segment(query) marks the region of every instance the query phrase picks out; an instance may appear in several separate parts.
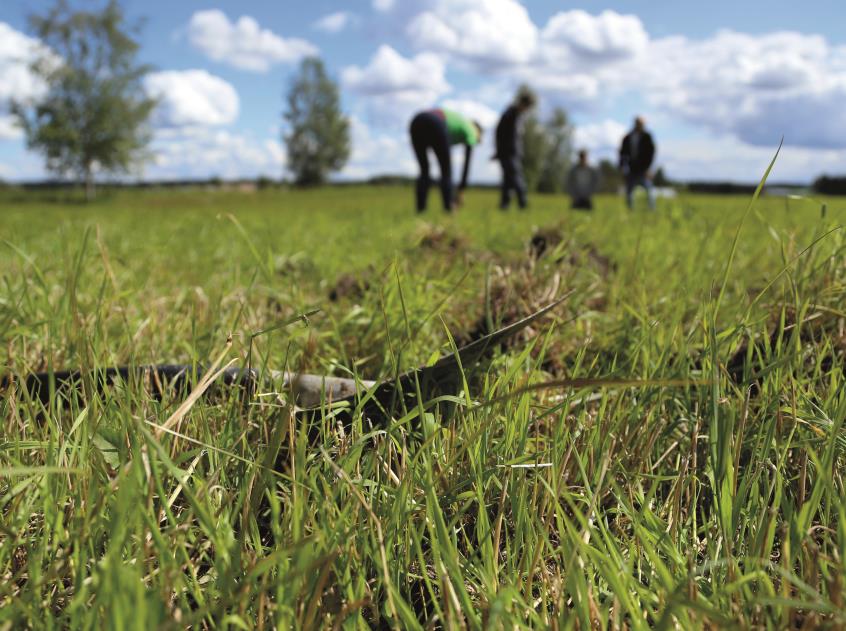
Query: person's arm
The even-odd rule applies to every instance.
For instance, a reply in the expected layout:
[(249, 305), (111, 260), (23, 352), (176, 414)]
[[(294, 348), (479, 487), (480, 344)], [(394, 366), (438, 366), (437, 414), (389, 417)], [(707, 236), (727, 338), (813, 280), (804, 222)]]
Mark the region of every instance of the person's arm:
[(472, 155), (472, 146), (468, 145), (465, 145), (465, 157), (463, 171), (461, 180), (458, 189), (459, 191), (463, 191), (466, 187), (469, 173), (469, 169), (471, 161)]
[(518, 159), (522, 159), (524, 151), (523, 152), (524, 134), (526, 115), (520, 115), (515, 122), (515, 147), (514, 152)]
[(627, 145), (628, 137), (627, 135), (623, 140), (620, 147), (619, 153), (619, 157), (618, 166), (620, 170), (624, 170), (628, 161), (627, 157), (628, 157)]
[(520, 117), (515, 109), (511, 121), (510, 133), (511, 153), (514, 154), (519, 155), (520, 151), (520, 139), (519, 135)]
[(655, 154), (655, 148), (654, 143), (650, 134), (645, 137), (646, 143), (645, 152), (646, 156), (645, 161), (646, 171), (650, 168), (653, 162)]

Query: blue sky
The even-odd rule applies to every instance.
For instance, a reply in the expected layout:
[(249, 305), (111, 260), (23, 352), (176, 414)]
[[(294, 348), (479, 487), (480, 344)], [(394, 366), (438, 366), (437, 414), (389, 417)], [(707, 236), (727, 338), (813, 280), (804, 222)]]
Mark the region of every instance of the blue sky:
[[(413, 173), (415, 168), (405, 129), (413, 112), (439, 103), (463, 111), (490, 127), (521, 81), (527, 81), (540, 92), (542, 114), (559, 105), (567, 108), (576, 126), (576, 140), (596, 157), (610, 157), (634, 114), (645, 115), (658, 143), (658, 161), (672, 177), (752, 181), (759, 178), (783, 134), (786, 143), (773, 176), (781, 180), (807, 180), (822, 172), (846, 172), (846, 3), (823, 0), (805, 3), (752, 1), (672, 2), (552, 2), (543, 0), (378, 0), (289, 2), (169, 0), (125, 0), (128, 15), (145, 19), (140, 58), (156, 67), (146, 88), (162, 100), (155, 118), (154, 162), (139, 175), (152, 178), (277, 176), (284, 172), (285, 156), (280, 117), (286, 87), (302, 55), (320, 54), (341, 86), (345, 109), (352, 119), (354, 154), (339, 178), (356, 178), (379, 173)], [(37, 43), (27, 35), (26, 14), (53, 4), (42, 0), (4, 0), (0, 5), (0, 178), (18, 180), (43, 176), (40, 158), (27, 152), (20, 133), (5, 115), (3, 100), (38, 94), (38, 82), (27, 73), (25, 63)], [(498, 172), (486, 158), (487, 146), (474, 161), (472, 179), (494, 181)], [(80, 0), (75, 4), (96, 6), (96, 0)]]

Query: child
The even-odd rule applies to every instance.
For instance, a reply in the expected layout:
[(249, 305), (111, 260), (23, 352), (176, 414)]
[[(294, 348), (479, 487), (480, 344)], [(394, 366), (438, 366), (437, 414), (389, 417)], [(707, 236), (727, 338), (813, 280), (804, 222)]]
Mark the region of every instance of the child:
[(596, 169), (590, 166), (587, 161), (588, 155), (588, 151), (583, 149), (579, 151), (579, 161), (571, 170), (569, 174), (567, 188), (572, 200), (572, 209), (592, 210), (593, 206), (592, 201), (592, 196), (597, 190), (599, 183), (599, 175)]

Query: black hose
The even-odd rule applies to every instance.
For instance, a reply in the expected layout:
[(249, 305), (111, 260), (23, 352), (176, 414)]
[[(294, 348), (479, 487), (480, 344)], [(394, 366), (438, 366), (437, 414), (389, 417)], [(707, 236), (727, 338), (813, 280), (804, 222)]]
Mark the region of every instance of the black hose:
[[(86, 372), (76, 370), (30, 373), (23, 378), (22, 384), (29, 396), (47, 405), (53, 392), (66, 397), (72, 392), (84, 389), (86, 382), (94, 385), (98, 392), (121, 382), (128, 383), (134, 380), (143, 380), (154, 397), (161, 398), (168, 389), (178, 392), (199, 381), (205, 375), (205, 369), (198, 366), (175, 364), (163, 364), (159, 365), (125, 366), (96, 369)], [(232, 367), (225, 369), (220, 376), (220, 383), (227, 386), (240, 386), (252, 392), (255, 388), (259, 376), (256, 371)], [(0, 378), (0, 390), (6, 390), (19, 380), (7, 375)]]
[[(365, 412), (372, 418), (387, 415), (400, 408), (404, 409), (415, 404), (419, 392), (425, 402), (440, 393), (453, 392), (460, 388), (464, 370), (468, 369), (487, 353), (505, 339), (515, 334), (563, 302), (565, 296), (525, 318), (478, 339), (458, 350), (441, 358), (433, 365), (409, 371), (392, 380), (375, 383), (342, 378), (272, 371), (264, 377), (282, 381), (282, 388), (292, 390), (296, 404), (302, 409), (319, 408), (323, 402), (347, 401), (354, 405), (357, 396), (362, 395), (365, 400)], [(86, 373), (78, 370), (30, 373), (22, 379), (26, 393), (47, 405), (55, 392), (67, 399), (75, 392), (84, 391), (87, 382), (99, 392), (120, 382), (128, 383), (141, 378), (154, 397), (161, 398), (167, 390), (180, 392), (204, 377), (206, 369), (198, 366), (175, 364), (112, 367), (92, 370)], [(255, 370), (232, 367), (222, 371), (216, 384), (241, 387), (249, 395), (253, 394), (262, 376)], [(0, 378), (0, 390), (7, 390), (12, 384), (21, 381), (7, 375)]]

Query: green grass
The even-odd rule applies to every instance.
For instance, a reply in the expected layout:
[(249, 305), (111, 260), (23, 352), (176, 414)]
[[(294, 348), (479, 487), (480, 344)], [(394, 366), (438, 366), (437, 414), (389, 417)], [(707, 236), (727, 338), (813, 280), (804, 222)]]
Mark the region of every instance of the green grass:
[[(154, 400), (137, 384), (44, 405), (11, 388), (0, 395), (0, 628), (314, 627), (633, 628), (844, 628), (846, 513), (844, 497), (846, 302), (846, 202), (761, 198), (740, 226), (749, 198), (686, 196), (660, 202), (657, 213), (625, 211), (619, 198), (602, 197), (594, 214), (573, 213), (562, 198), (535, 196), (529, 213), (499, 213), (493, 191), (470, 191), (466, 209), (451, 217), (434, 208), (421, 218), (412, 214), (410, 189), (346, 187), (308, 191), (266, 191), (253, 194), (165, 191), (113, 193), (87, 206), (6, 191), (0, 199), (0, 351), (6, 373), (168, 362), (209, 363), (219, 355), (258, 366), (379, 379), (430, 361), (481, 326), (510, 321), (569, 291), (572, 295), (552, 317), (466, 375), (468, 387), (451, 405), (427, 407), (426, 417), (375, 427), (359, 417), (345, 428), (326, 418), (295, 418), (271, 382), (247, 404), (237, 396), (200, 399), (174, 427), (179, 436), (157, 431), (181, 404), (185, 392)], [(567, 377), (646, 380), (652, 385), (526, 390), (524, 386)], [(551, 229), (562, 239), (535, 262), (527, 256), (527, 243), (538, 228)], [(297, 323), (254, 335), (316, 308), (321, 312)], [(343, 276), (351, 292), (330, 301), (329, 294)]]

